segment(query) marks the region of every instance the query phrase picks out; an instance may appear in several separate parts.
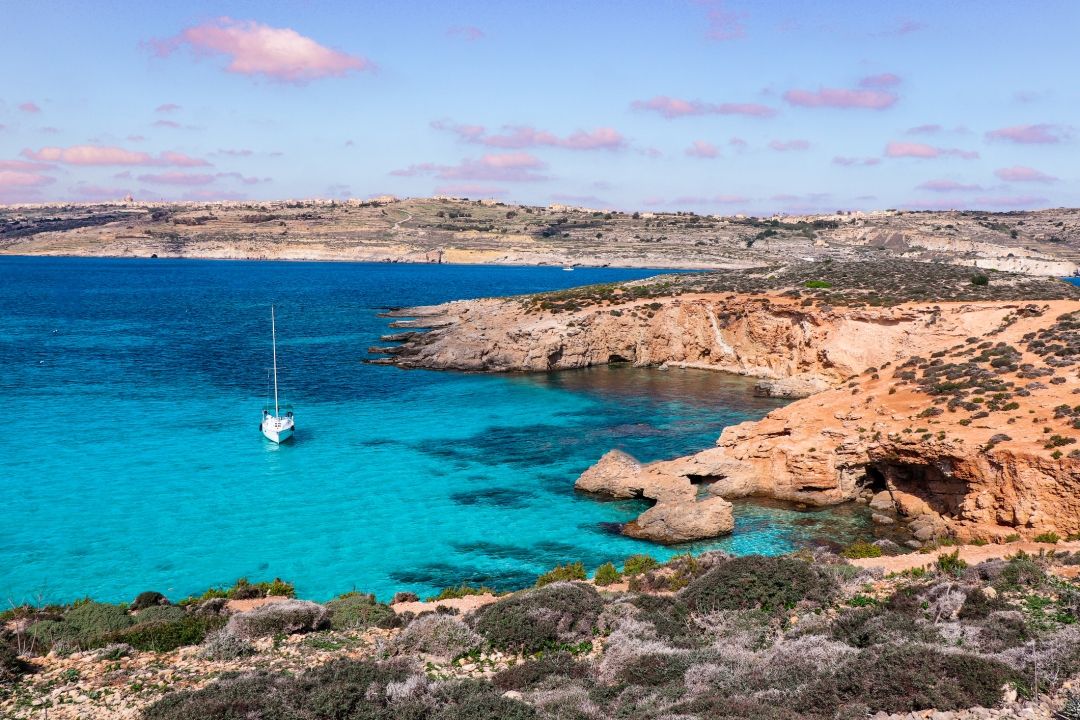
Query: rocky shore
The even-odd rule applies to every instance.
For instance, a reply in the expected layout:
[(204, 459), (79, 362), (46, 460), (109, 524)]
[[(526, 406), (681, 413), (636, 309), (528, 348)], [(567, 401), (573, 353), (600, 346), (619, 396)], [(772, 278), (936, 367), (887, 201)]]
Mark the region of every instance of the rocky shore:
[(643, 466), (619, 452), (607, 455), (577, 481), (580, 490), (617, 498), (644, 497), (657, 503), (623, 531), (632, 536), (673, 543), (731, 532), (731, 497), (759, 496), (819, 506), (875, 497), (881, 523), (903, 522), (920, 543), (940, 537), (987, 540), (1080, 532), (1080, 375), (1080, 289), (1060, 281), (999, 273), (981, 277), (951, 266), (881, 261), (874, 263), (806, 263), (727, 273), (675, 276), (519, 298), (478, 300), (397, 311), (400, 345), (372, 349), (389, 355), (373, 361), (404, 367), (506, 372), (566, 369), (617, 362), (643, 366), (704, 368), (762, 378), (762, 392), (803, 398), (761, 419), (726, 429), (713, 448), (685, 457)]

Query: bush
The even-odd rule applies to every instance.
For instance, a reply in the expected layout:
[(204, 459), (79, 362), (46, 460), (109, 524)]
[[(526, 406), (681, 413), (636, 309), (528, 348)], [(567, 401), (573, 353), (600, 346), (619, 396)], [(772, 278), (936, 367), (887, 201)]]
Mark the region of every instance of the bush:
[(266, 605), (232, 616), (229, 620), (227, 626), (229, 632), (238, 637), (249, 639), (280, 634), (293, 634), (322, 629), (328, 624), (328, 610), (323, 606), (309, 601), (288, 600)]
[(622, 580), (622, 575), (612, 563), (608, 562), (598, 567), (594, 576), (594, 582), (597, 586), (606, 587)]
[(976, 274), (971, 277), (971, 284), (978, 286), (985, 286), (989, 284), (989, 278), (985, 275), (980, 274)]
[(1000, 591), (1017, 590), (1023, 588), (1042, 588), (1047, 582), (1047, 575), (1044, 569), (1028, 554), (1021, 551), (1006, 562), (999, 575), (994, 582), (994, 588)]
[(864, 651), (844, 664), (838, 671), (807, 688), (795, 702), (797, 709), (818, 712), (859, 704), (864, 705), (871, 712), (902, 713), (930, 709), (945, 711), (981, 706), (992, 707), (1000, 701), (1003, 687), (1014, 675), (1003, 663), (971, 655), (958, 653), (943, 653), (934, 649), (911, 645), (902, 647), (883, 647)]
[(538, 577), (535, 584), (536, 587), (541, 587), (555, 582), (566, 581), (585, 580), (587, 577), (583, 562), (576, 562), (556, 567)]
[(256, 650), (248, 641), (233, 635), (224, 629), (219, 629), (207, 635), (198, 654), (205, 659), (215, 661), (225, 661), (234, 660), (255, 654)]
[(840, 553), (843, 557), (851, 559), (864, 558), (873, 558), (880, 557), (883, 553), (882, 548), (872, 543), (860, 540), (849, 545)]
[(1040, 543), (1057, 544), (1061, 539), (1059, 535), (1053, 531), (1049, 531), (1034, 536), (1034, 541)]
[(225, 626), (225, 619), (217, 616), (184, 615), (182, 617), (167, 621), (139, 623), (130, 627), (109, 634), (103, 638), (102, 642), (125, 643), (138, 650), (161, 652), (171, 651), (181, 647), (201, 644), (210, 632)]
[(627, 577), (632, 577), (644, 573), (657, 567), (659, 563), (653, 558), (646, 554), (636, 554), (629, 557), (624, 561), (623, 572)]
[(458, 586), (443, 588), (437, 595), (426, 598), (427, 602), (451, 599), (456, 599), (471, 596), (490, 594), (498, 595), (493, 589), (485, 586), (477, 587), (469, 586), (465, 584)]
[(22, 675), (27, 673), (32, 669), (30, 665), (19, 657), (14, 647), (4, 640), (0, 640), (0, 685), (7, 683), (13, 683)]
[(472, 617), (474, 628), (496, 648), (531, 653), (589, 639), (593, 633), (603, 602), (594, 587), (580, 583), (559, 582), (536, 589), (524, 591), (482, 608)]
[(133, 618), (135, 623), (141, 624), (151, 622), (165, 622), (177, 620), (185, 616), (187, 612), (182, 608), (177, 606), (163, 605), (152, 605), (140, 610)]
[(959, 558), (959, 550), (956, 550), (951, 553), (943, 553), (938, 556), (935, 564), (939, 571), (946, 574), (959, 575), (962, 571), (968, 567), (967, 562)]
[(778, 612), (793, 608), (802, 601), (823, 603), (835, 596), (837, 590), (836, 581), (804, 561), (781, 557), (745, 556), (725, 561), (690, 583), (680, 595), (690, 608), (699, 612), (715, 610), (739, 610), (760, 609), (771, 612)]
[(516, 664), (496, 674), (493, 679), (495, 686), (504, 691), (516, 690), (520, 691), (533, 689), (551, 676), (580, 679), (587, 675), (587, 666), (576, 661), (572, 654), (565, 652), (546, 653), (537, 659)]
[(400, 651), (426, 654), (446, 658), (454, 658), (482, 644), (483, 638), (462, 621), (452, 616), (431, 613), (415, 618), (393, 641), (394, 647)]
[(390, 603), (392, 605), (401, 603), (414, 602), (419, 600), (418, 594), (411, 592), (396, 592)]
[(1013, 610), (990, 612), (985, 624), (980, 630), (979, 641), (983, 649), (988, 652), (998, 652), (1022, 645), (1033, 637), (1022, 613)]
[(353, 592), (341, 596), (327, 603), (326, 607), (330, 615), (329, 619), (331, 627), (336, 630), (361, 630), (372, 626), (383, 627), (390, 627), (395, 617), (395, 612), (387, 605), (377, 602), (373, 595)]
[(832, 284), (830, 282), (818, 280), (809, 280), (804, 283), (805, 288), (818, 289), (827, 289), (832, 287)]
[(163, 594), (153, 591), (147, 591), (139, 594), (131, 604), (130, 609), (135, 612), (148, 608), (161, 605), (169, 605), (168, 600)]
[(958, 614), (959, 620), (981, 620), (987, 618), (993, 611), (1003, 609), (1008, 605), (999, 597), (990, 598), (981, 588), (976, 588), (968, 594)]
[(630, 601), (634, 607), (638, 608), (636, 619), (651, 624), (659, 637), (678, 647), (692, 647), (697, 645), (701, 639), (698, 633), (694, 631), (690, 618), (690, 610), (684, 602), (677, 597), (666, 597), (644, 594), (632, 596)]
[(922, 624), (914, 616), (892, 610), (876, 608), (859, 608), (842, 614), (831, 625), (831, 637), (853, 647), (864, 648), (880, 645), (900, 645), (913, 642), (932, 643), (941, 639), (934, 627)]
[(38, 621), (29, 627), (28, 633), (41, 648), (68, 649), (90, 649), (105, 644), (107, 636), (132, 625), (135, 621), (121, 606), (95, 602), (86, 602), (69, 609), (60, 620), (48, 619)]
[[(531, 706), (519, 701), (504, 697), (499, 690), (489, 683), (472, 680), (468, 680), (451, 685), (441, 693), (442, 706), (432, 716), (432, 720), (531, 720), (537, 717), (536, 712)], [(401, 716), (394, 714), (394, 720)]]
[(618, 679), (626, 684), (653, 687), (660, 687), (683, 682), (683, 677), (690, 665), (690, 661), (686, 653), (654, 652), (646, 652), (633, 658), (624, 664), (619, 670)]

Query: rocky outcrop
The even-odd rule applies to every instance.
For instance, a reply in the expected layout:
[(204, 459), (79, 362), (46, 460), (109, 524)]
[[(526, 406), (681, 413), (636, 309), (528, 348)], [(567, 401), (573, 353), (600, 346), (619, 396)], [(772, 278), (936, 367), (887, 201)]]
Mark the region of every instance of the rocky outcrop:
[(712, 497), (699, 501), (671, 502), (660, 502), (623, 527), (622, 532), (628, 536), (668, 544), (672, 544), (729, 534), (734, 528), (732, 504), (720, 497)]

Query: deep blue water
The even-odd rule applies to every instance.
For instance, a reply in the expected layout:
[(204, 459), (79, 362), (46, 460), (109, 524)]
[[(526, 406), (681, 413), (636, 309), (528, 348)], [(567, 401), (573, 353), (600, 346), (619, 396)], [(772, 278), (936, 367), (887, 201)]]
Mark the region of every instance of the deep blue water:
[[(604, 368), (539, 375), (487, 375), (401, 370), (361, 363), (388, 323), (376, 314), (386, 306), (432, 303), (451, 299), (521, 293), (655, 274), (647, 270), (530, 268), (371, 264), (0, 258), (0, 384), (7, 421), (0, 442), (5, 507), (0, 519), (0, 601), (58, 601), (87, 596), (121, 601), (149, 588), (177, 597), (238, 578), (293, 580), (302, 596), (321, 600), (356, 587), (385, 597), (405, 588), (425, 595), (460, 581), (518, 588), (557, 563), (582, 559), (589, 568), (642, 551), (665, 557), (677, 551), (621, 537), (611, 530), (644, 508), (636, 502), (602, 502), (573, 493), (575, 476), (613, 446), (650, 461), (710, 446), (724, 426), (763, 415), (777, 403), (752, 397), (745, 379), (705, 372)], [(805, 512), (740, 502), (733, 537), (694, 546), (776, 554), (825, 535), (841, 541), (865, 529), (865, 517), (830, 511)], [(263, 440), (257, 429), (270, 361), (269, 305), (277, 303), (282, 386), (299, 419), (295, 442), (278, 448)]]

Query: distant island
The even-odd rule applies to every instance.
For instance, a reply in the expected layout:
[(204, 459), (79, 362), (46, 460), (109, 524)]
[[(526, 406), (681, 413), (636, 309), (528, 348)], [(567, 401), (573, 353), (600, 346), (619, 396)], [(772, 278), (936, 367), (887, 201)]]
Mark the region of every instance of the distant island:
[(1043, 275), (1066, 276), (1077, 274), (1080, 260), (1080, 208), (1012, 212), (891, 210), (839, 212), (823, 215), (753, 217), (701, 215), (690, 212), (624, 212), (554, 204), (544, 207), (457, 198), (397, 199), (389, 196), (368, 200), (320, 201), (136, 202), (0, 206), (0, 254), (126, 257), (253, 259), (680, 268), (744, 268), (793, 259), (865, 260), (889, 256)]

